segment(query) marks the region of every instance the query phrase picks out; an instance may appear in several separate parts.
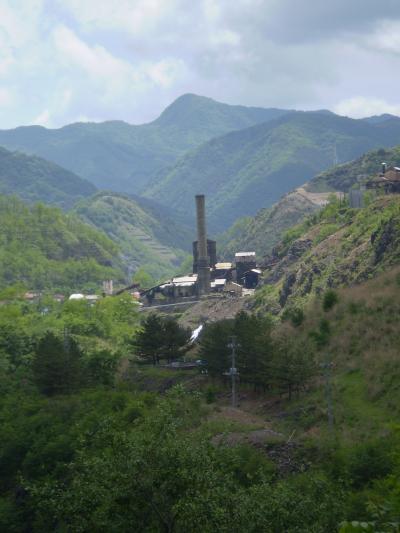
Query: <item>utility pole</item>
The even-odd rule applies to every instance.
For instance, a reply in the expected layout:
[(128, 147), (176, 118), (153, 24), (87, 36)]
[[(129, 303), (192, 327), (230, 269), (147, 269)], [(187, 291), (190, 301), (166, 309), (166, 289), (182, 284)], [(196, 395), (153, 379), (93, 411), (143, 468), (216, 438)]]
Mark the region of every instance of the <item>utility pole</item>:
[(238, 375), (236, 364), (236, 349), (238, 346), (235, 336), (232, 336), (228, 347), (231, 348), (231, 367), (227, 375), (231, 375), (231, 385), (232, 395), (231, 399), (233, 408), (237, 407), (236, 379)]

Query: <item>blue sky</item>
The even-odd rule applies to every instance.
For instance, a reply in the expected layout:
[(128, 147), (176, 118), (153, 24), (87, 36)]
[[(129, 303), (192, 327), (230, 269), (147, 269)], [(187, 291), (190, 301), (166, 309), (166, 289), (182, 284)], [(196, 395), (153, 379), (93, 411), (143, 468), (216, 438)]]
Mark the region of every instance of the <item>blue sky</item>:
[(173, 99), (186, 92), (192, 92), (230, 103), (305, 109), (328, 108), (342, 114), (358, 117), (385, 112), (400, 114), (398, 61), (400, 54), (400, 1), (393, 0), (244, 0), (0, 0), (0, 129), (30, 124), (58, 127), (71, 122), (121, 119), (135, 124), (153, 120)]

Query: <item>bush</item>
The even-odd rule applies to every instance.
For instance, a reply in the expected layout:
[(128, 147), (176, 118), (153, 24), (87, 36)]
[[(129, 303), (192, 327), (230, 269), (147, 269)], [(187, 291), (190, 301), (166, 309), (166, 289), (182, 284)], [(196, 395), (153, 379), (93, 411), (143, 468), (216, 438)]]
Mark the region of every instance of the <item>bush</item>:
[(338, 301), (338, 296), (336, 292), (336, 291), (330, 289), (330, 290), (326, 291), (323, 298), (323, 310), (326, 312), (332, 309), (334, 306)]

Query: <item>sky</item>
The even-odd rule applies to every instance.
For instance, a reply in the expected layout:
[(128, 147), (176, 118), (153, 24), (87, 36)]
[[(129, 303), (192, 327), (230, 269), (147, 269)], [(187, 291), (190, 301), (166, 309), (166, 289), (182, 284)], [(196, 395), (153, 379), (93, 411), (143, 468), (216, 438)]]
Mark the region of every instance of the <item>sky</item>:
[(355, 118), (384, 113), (400, 114), (400, 0), (0, 0), (0, 129), (32, 124), (55, 128), (76, 121), (124, 120), (136, 124), (151, 121), (179, 95), (190, 92), (232, 104), (299, 109), (328, 109)]

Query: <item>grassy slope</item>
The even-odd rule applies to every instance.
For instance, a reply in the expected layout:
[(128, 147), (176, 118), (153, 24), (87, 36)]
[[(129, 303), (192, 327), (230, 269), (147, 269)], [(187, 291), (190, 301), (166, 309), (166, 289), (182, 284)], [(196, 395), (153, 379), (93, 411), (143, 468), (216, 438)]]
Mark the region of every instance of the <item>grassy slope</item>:
[(285, 193), (305, 182), (307, 178), (330, 166), (333, 159), (333, 149), (336, 144), (340, 160), (344, 161), (352, 159), (365, 151), (374, 147), (395, 145), (400, 140), (400, 120), (395, 120), (393, 125), (386, 122), (376, 125), (330, 114), (312, 112), (304, 113), (290, 113), (274, 121), (231, 133), (210, 141), (180, 159), (173, 168), (151, 185), (146, 192), (147, 196), (169, 205), (186, 214), (192, 214), (192, 198), (195, 193), (204, 191), (208, 196), (210, 227), (216, 230), (223, 230), (240, 216), (254, 214), (259, 208), (270, 206)]
[(78, 292), (90, 288), (96, 290), (100, 290), (102, 280), (112, 278), (117, 281), (122, 279), (122, 271), (112, 266), (118, 263), (119, 250), (106, 236), (83, 222), (73, 215), (65, 215), (59, 209), (47, 207), (41, 204), (29, 207), (15, 197), (0, 196), (0, 287), (4, 288), (15, 283), (23, 283), (28, 289), (39, 290), (46, 289)]
[(15, 194), (30, 203), (41, 201), (59, 206), (65, 209), (70, 207), (81, 198), (89, 196), (95, 192), (95, 188), (92, 184), (55, 164), (38, 157), (25, 155), (19, 152), (12, 152), (0, 147), (0, 194)]
[(349, 208), (338, 203), (330, 205), (287, 233), (281, 244), (275, 250), (275, 255), (268, 261), (273, 264), (264, 272), (264, 286), (256, 293), (258, 305), (273, 309), (278, 313), (283, 306), (302, 305), (314, 294), (319, 294), (330, 287), (338, 287), (359, 282), (374, 276), (385, 269), (398, 263), (400, 256), (400, 196), (395, 195), (378, 198), (367, 207), (359, 210)]
[[(400, 362), (398, 355), (400, 336), (396, 321), (400, 311), (400, 277), (399, 268), (395, 267), (373, 279), (351, 288), (338, 290), (339, 301), (332, 309), (324, 314), (318, 299), (311, 302), (305, 309), (305, 321), (298, 329), (285, 325), (293, 339), (306, 337), (318, 329), (321, 318), (328, 320), (331, 332), (327, 344), (320, 350), (319, 357), (322, 363), (328, 355), (333, 364), (332, 370), (333, 388), (333, 405), (336, 429), (342, 440), (342, 444), (356, 444), (367, 438), (375, 438), (384, 437), (390, 430), (391, 425), (400, 419)], [(327, 423), (327, 406), (322, 379), (319, 387), (312, 388), (309, 394), (302, 396), (290, 407), (294, 414), (300, 405), (304, 413), (299, 417), (288, 417), (282, 426), (296, 427), (307, 436), (323, 437), (328, 430)]]
[(74, 211), (82, 218), (104, 232), (119, 246), (123, 253), (123, 260), (130, 274), (142, 266), (156, 279), (173, 274), (186, 254), (182, 249), (189, 250), (191, 233), (181, 224), (177, 223), (161, 209), (157, 209), (133, 198), (115, 193), (100, 192), (93, 197), (78, 204)]
[(39, 155), (57, 163), (84, 177), (99, 187), (118, 191), (137, 192), (144, 186), (153, 174), (166, 165), (170, 165), (187, 150), (195, 147), (215, 136), (224, 134), (229, 131), (246, 127), (281, 115), (284, 111), (273, 109), (251, 108), (222, 104), (211, 99), (194, 95), (184, 95), (171, 104), (158, 119), (151, 123), (137, 126), (120, 121), (112, 121), (100, 123), (76, 123), (54, 130), (33, 126), (0, 131), (0, 145)]

